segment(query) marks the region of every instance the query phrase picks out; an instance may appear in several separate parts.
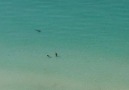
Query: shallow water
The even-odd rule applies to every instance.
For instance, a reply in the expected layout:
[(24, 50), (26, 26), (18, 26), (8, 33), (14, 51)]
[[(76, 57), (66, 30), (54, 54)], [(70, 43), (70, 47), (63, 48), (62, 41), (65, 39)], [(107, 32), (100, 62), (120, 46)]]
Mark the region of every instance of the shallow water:
[[(129, 11), (128, 0), (112, 0), (105, 0), (101, 1), (89, 0), (56, 0), (52, 1), (44, 0), (14, 0), (8, 1), (0, 0), (0, 13), (1, 11), (0, 20), (0, 59), (0, 89), (3, 90), (67, 90), (129, 90), (129, 55), (128, 57), (129, 49)], [(55, 52), (59, 53), (59, 57), (55, 57)], [(41, 32), (36, 32), (35, 29), (41, 30)], [(53, 58), (47, 58), (47, 54)]]

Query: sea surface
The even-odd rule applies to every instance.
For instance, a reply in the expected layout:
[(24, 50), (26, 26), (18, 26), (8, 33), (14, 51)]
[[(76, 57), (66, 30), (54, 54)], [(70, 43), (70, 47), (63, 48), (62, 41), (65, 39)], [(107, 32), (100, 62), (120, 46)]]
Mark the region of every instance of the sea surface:
[[(0, 0), (0, 90), (129, 90), (129, 0)], [(54, 54), (57, 53), (58, 57)], [(51, 57), (47, 57), (48, 54)], [(35, 31), (40, 30), (41, 32)]]

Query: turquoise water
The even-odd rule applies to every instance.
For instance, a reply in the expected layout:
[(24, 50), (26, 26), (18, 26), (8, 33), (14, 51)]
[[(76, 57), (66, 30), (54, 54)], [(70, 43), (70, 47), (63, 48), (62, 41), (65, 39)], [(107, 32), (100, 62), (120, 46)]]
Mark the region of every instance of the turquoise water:
[[(98, 0), (100, 1), (92, 0), (30, 0), (0, 0), (0, 64), (0, 89), (3, 90), (128, 90), (129, 88), (129, 54), (128, 56), (129, 50), (129, 9), (128, 0)], [(59, 53), (59, 57), (55, 57), (55, 52)], [(35, 29), (41, 30), (41, 32), (36, 32)], [(48, 59), (47, 54), (53, 57)]]

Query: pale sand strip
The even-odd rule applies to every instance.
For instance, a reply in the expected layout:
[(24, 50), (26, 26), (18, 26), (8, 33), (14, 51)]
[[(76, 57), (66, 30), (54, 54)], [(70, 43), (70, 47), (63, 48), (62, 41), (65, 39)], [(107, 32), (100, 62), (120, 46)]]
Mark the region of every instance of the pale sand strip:
[(78, 81), (74, 80), (70, 80), (70, 78), (62, 77), (60, 76), (46, 75), (36, 73), (28, 72), (14, 71), (0, 70), (0, 89), (3, 90), (10, 90), (14, 89), (12, 90), (18, 89), (16, 90), (20, 89), (18, 90), (24, 89), (39, 90), (50, 90), (48, 89), (57, 90), (66, 90), (64, 89), (71, 90), (83, 90), (85, 88), (85, 84), (84, 86), (81, 82), (79, 83)]

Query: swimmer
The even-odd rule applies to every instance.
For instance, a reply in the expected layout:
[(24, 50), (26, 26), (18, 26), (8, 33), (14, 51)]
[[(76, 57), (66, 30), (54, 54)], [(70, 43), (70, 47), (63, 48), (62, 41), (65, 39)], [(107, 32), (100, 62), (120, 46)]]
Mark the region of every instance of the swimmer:
[(40, 32), (41, 32), (41, 30), (35, 29), (35, 31)]
[(57, 53), (54, 54), (56, 55), (54, 56), (59, 57)]
[(47, 57), (51, 58), (50, 54), (49, 56), (48, 54)]

